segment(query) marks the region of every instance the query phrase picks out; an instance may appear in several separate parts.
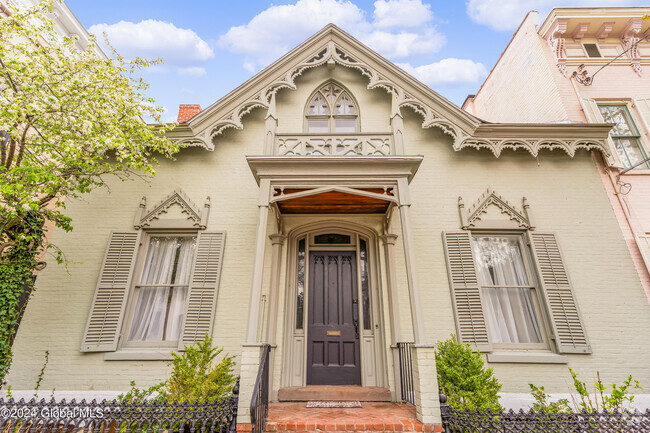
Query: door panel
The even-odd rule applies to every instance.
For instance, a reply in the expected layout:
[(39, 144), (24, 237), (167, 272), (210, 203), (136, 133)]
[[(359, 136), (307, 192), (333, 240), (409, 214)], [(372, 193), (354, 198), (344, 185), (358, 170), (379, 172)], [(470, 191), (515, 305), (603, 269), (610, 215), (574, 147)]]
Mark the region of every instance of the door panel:
[(356, 254), (354, 251), (335, 252), (310, 252), (309, 269), (309, 296), (307, 370), (307, 385), (361, 384), (360, 355), (358, 321), (358, 308)]

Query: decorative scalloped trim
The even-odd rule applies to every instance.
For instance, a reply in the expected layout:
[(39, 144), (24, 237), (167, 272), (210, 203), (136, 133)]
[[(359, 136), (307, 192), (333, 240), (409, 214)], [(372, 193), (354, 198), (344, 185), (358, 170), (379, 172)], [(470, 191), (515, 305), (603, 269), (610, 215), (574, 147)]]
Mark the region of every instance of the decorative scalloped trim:
[(395, 95), (399, 107), (406, 106), (411, 108), (423, 117), (422, 127), (426, 128), (433, 127), (440, 127), (444, 133), (448, 134), (455, 139), (460, 135), (457, 127), (450, 121), (422, 101), (411, 96), (397, 84), (388, 80), (377, 71), (366, 64), (355, 59), (346, 53), (333, 41), (329, 41), (325, 47), (320, 49), (300, 63), (268, 85), (261, 91), (243, 103), (209, 127), (210, 138), (214, 138), (229, 128), (243, 129), (243, 125), (241, 120), (244, 115), (249, 113), (253, 108), (269, 108), (271, 97), (281, 89), (296, 89), (295, 80), (307, 70), (332, 62), (342, 66), (357, 70), (369, 79), (368, 89), (382, 88), (390, 94)]
[(160, 218), (162, 214), (166, 213), (170, 207), (176, 204), (180, 205), (184, 213), (188, 215), (188, 220), (191, 220), (193, 226), (200, 227), (202, 222), (201, 213), (199, 209), (189, 198), (185, 193), (180, 190), (175, 190), (152, 209), (144, 214), (140, 219), (139, 223), (134, 224), (136, 229), (145, 228), (149, 227), (153, 221)]
[[(511, 221), (515, 221), (520, 228), (531, 229), (532, 225), (525, 209), (519, 210), (500, 195), (490, 188), (487, 188), (486, 192), (482, 194), (476, 202), (464, 214), (464, 204), (461, 197), (459, 197), (459, 207), (461, 214), (466, 216), (462, 222), (463, 229), (468, 229), (475, 228), (477, 220), (481, 220), (481, 215), (487, 212), (487, 208), (491, 205), (496, 205), (501, 211), (501, 213), (508, 215)], [(524, 204), (526, 203), (524, 198)]]
[(579, 139), (569, 140), (557, 140), (541, 138), (537, 139), (514, 139), (510, 138), (502, 139), (493, 139), (491, 140), (468, 137), (458, 144), (454, 144), (454, 150), (458, 151), (464, 148), (469, 147), (477, 149), (484, 148), (491, 150), (494, 155), (498, 158), (504, 149), (508, 149), (517, 150), (522, 149), (526, 150), (535, 157), (537, 157), (541, 149), (556, 150), (562, 150), (567, 153), (570, 157), (574, 157), (577, 149), (594, 150), (601, 151), (607, 161), (612, 161), (613, 157), (606, 142), (600, 141)]

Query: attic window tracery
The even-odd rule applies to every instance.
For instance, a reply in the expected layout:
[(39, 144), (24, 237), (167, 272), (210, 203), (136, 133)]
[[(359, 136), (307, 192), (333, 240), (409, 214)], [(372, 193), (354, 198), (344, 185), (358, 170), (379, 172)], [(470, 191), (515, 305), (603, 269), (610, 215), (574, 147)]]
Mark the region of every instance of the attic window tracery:
[(333, 82), (328, 82), (313, 94), (310, 98), (305, 111), (305, 128), (308, 133), (353, 133), (359, 131), (358, 114), (358, 106), (349, 92), (341, 86)]

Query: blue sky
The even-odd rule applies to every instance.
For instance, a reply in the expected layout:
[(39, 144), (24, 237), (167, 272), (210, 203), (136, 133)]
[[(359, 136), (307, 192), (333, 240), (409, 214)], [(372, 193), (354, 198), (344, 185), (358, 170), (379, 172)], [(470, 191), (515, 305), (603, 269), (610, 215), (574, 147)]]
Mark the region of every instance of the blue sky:
[(410, 73), (459, 106), (468, 94), (476, 92), (528, 10), (538, 10), (543, 20), (553, 7), (584, 6), (645, 6), (639, 1), (603, 0), (470, 0), (466, 1), (386, 0), (289, 0), (272, 2), (257, 0), (236, 1), (104, 0), (66, 0), (67, 4), (86, 28), (98, 34), (106, 32), (115, 48), (128, 58), (136, 55), (149, 58), (162, 57), (166, 63), (148, 70), (142, 74), (151, 85), (150, 95), (167, 110), (164, 121), (175, 121), (179, 104), (200, 104), (204, 109), (331, 21)]

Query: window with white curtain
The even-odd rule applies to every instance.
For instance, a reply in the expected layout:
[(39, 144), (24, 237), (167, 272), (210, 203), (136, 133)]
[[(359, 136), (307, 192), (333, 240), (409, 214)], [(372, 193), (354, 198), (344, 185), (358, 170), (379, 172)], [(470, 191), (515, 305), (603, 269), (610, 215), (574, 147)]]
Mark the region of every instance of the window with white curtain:
[(145, 258), (142, 262), (140, 275), (135, 284), (130, 311), (130, 321), (128, 327), (128, 346), (149, 346), (174, 344), (178, 341), (181, 330), (191, 270), (196, 248), (196, 236), (180, 236), (150, 235), (148, 240)]
[(519, 235), (473, 235), (474, 253), (479, 281), (481, 287), (484, 313), (491, 343), (496, 347), (546, 348), (536, 289), (530, 266), (529, 256)]
[(358, 117), (358, 109), (356, 104), (350, 93), (341, 86), (333, 82), (329, 82), (314, 93), (307, 104), (305, 111), (306, 125), (306, 131), (309, 133), (354, 133), (359, 130)]

